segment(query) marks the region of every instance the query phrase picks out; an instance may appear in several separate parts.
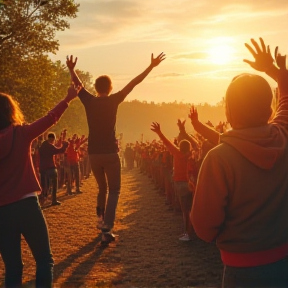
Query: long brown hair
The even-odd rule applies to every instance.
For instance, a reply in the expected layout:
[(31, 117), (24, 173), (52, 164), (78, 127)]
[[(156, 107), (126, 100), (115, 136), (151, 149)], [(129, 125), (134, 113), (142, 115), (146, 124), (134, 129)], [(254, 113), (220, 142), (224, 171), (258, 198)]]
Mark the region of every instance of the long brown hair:
[(24, 117), (22, 112), (17, 101), (13, 99), (10, 95), (3, 93), (0, 92), (0, 130), (4, 129), (11, 125), (22, 125), (24, 121)]

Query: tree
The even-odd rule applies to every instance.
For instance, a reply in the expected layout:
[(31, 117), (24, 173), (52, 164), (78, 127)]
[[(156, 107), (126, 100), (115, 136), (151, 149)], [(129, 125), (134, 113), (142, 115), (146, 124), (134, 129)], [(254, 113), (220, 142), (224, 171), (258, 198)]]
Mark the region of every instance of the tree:
[(57, 102), (66, 93), (70, 80), (68, 71), (65, 71), (65, 66), (58, 62), (54, 63), (48, 58), (47, 53), (55, 53), (59, 46), (58, 40), (54, 38), (56, 31), (63, 30), (69, 28), (68, 18), (75, 18), (79, 5), (71, 0), (18, 0), (6, 0), (1, 2), (0, 11), (0, 83), (1, 91), (13, 95), (18, 100), (27, 120), (30, 122), (41, 116)]
[(56, 31), (62, 31), (70, 27), (69, 26), (68, 18), (75, 18), (79, 5), (72, 0), (55, 0), (51, 1), (35, 0), (23, 0), (19, 1), (15, 0), (6, 0), (0, 9), (0, 50), (4, 49), (8, 49), (12, 52), (16, 52), (24, 57), (39, 55), (49, 52), (55, 53), (59, 46), (59, 42), (55, 38)]

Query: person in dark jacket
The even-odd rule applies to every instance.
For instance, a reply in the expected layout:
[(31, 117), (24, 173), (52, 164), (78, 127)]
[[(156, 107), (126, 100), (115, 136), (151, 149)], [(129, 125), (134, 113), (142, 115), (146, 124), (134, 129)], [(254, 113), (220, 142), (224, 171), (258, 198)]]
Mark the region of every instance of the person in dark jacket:
[(40, 163), (40, 169), (39, 169), (41, 177), (41, 182), (43, 197), (45, 198), (47, 197), (50, 184), (51, 182), (52, 188), (52, 205), (59, 205), (62, 203), (57, 200), (57, 195), (56, 197), (58, 185), (58, 174), (56, 166), (54, 159), (54, 155), (61, 154), (65, 152), (68, 146), (68, 142), (64, 141), (62, 143), (62, 147), (59, 148), (54, 145), (56, 137), (55, 133), (49, 132), (47, 138), (42, 144), (39, 149)]

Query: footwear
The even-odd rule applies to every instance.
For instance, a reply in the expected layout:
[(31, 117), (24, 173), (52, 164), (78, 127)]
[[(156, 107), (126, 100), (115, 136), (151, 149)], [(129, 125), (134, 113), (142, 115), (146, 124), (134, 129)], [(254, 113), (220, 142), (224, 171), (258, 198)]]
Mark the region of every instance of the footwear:
[(103, 233), (110, 233), (112, 228), (110, 225), (104, 224), (104, 220), (101, 228), (101, 229)]
[(78, 194), (82, 194), (83, 192), (79, 190), (75, 190), (77, 191), (74, 193)]
[(190, 241), (191, 240), (189, 236), (187, 236), (189, 235), (185, 233), (179, 237), (179, 240), (182, 241)]
[(51, 206), (52, 204), (52, 206), (61, 205), (61, 202), (57, 201), (53, 202), (52, 202)]
[(115, 236), (111, 231), (109, 232), (103, 232), (102, 234), (102, 238), (101, 243), (102, 245), (106, 245), (114, 241), (115, 241)]
[(98, 216), (97, 219), (97, 223), (96, 228), (101, 230), (102, 229), (104, 225), (104, 221), (102, 216)]

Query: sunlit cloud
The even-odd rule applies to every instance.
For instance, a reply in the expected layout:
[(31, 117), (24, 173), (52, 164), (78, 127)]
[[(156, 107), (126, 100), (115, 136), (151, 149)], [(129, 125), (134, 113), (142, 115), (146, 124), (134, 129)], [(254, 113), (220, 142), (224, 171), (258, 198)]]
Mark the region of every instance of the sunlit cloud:
[(192, 52), (190, 53), (183, 53), (177, 54), (171, 57), (173, 59), (184, 59), (184, 60), (188, 59), (197, 60), (206, 59), (208, 55), (207, 53), (199, 52)]
[[(145, 65), (149, 63), (149, 53), (165, 52), (167, 56), (166, 60), (149, 75), (136, 90), (139, 94), (143, 86), (143, 96), (153, 86), (164, 99), (175, 97), (179, 89), (179, 82), (184, 92), (189, 94), (189, 88), (195, 90), (197, 95), (202, 93), (206, 95), (206, 90), (212, 89), (208, 83), (216, 84), (220, 92), (221, 85), (229, 83), (233, 76), (244, 72), (255, 71), (248, 65), (243, 63), (243, 59), (253, 60), (252, 54), (244, 47), (245, 41), (249, 43), (251, 38), (263, 37), (266, 43), (270, 45), (272, 51), (279, 45), (281, 53), (288, 53), (286, 24), (288, 16), (288, 9), (287, 0), (279, 0), (275, 1), (267, 0), (258, 1), (244, 0), (240, 2), (235, 0), (145, 0), (78, 0), (80, 7), (77, 17), (71, 21), (71, 29), (57, 34), (60, 44), (60, 51), (54, 58), (65, 59), (66, 54), (73, 53), (79, 57), (78, 68), (90, 72), (94, 77), (104, 72), (112, 76), (116, 88), (121, 88), (137, 75)], [(169, 88), (164, 92), (162, 84)]]
[[(188, 0), (176, 1), (158, 0), (155, 6), (155, 1), (125, 0), (102, 1), (96, 0), (90, 1), (86, 0), (82, 0), (80, 4), (80, 10), (77, 18), (71, 24), (71, 30), (65, 32), (61, 38), (61, 45), (81, 48), (113, 44), (128, 41), (173, 41), (181, 43), (185, 43), (189, 39), (198, 38), (202, 35), (206, 37), (209, 32), (205, 30), (208, 25), (211, 32), (212, 30), (222, 27), (223, 22), (227, 31), (227, 22), (235, 25), (242, 29), (240, 21), (251, 21), (257, 18), (262, 21), (266, 18), (278, 18), (287, 15), (288, 9), (286, 1), (277, 1), (277, 5), (271, 1), (262, 1), (258, 5), (249, 0), (242, 1), (241, 4), (237, 4), (238, 1), (192, 1)], [(217, 25), (211, 29), (211, 24)]]

